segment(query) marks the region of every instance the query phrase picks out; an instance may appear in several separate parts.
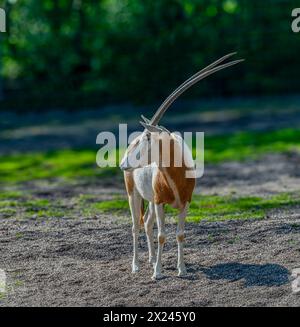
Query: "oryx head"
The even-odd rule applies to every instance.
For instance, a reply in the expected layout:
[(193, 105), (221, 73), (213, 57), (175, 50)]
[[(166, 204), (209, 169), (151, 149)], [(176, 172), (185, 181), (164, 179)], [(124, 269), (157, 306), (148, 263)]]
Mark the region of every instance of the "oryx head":
[(216, 72), (244, 61), (243, 59), (233, 61), (220, 65), (219, 64), (235, 54), (235, 52), (227, 55), (219, 59), (198, 72), (183, 83), (170, 95), (166, 99), (157, 110), (151, 120), (148, 119), (142, 116), (143, 121), (140, 122), (144, 128), (143, 133), (132, 142), (129, 146), (121, 162), (120, 167), (123, 170), (130, 170), (142, 167), (151, 163), (151, 155), (150, 157), (151, 148), (158, 144), (159, 138), (153, 136), (162, 133), (171, 134), (168, 130), (158, 124), (166, 111), (178, 97), (193, 85), (203, 79)]

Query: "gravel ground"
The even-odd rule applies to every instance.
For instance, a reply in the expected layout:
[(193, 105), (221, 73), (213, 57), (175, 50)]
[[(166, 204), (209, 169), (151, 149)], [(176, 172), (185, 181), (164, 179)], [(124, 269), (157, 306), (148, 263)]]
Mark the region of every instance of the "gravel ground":
[[(290, 276), (293, 269), (300, 267), (300, 207), (293, 207), (288, 209), (277, 209), (269, 212), (267, 218), (260, 220), (235, 221), (188, 223), (186, 227), (186, 247), (185, 251), (188, 274), (187, 278), (178, 278), (176, 268), (176, 255), (175, 226), (169, 218), (167, 222), (167, 232), (168, 238), (163, 257), (165, 279), (155, 282), (151, 280), (152, 270), (147, 261), (147, 248), (145, 235), (143, 230), (140, 237), (141, 271), (132, 276), (130, 267), (132, 251), (131, 225), (129, 215), (123, 216), (101, 215), (90, 219), (78, 216), (42, 221), (34, 219), (22, 220), (0, 219), (0, 268), (6, 271), (8, 284), (6, 296), (0, 298), (0, 306), (202, 306), (300, 306), (300, 296), (292, 293)], [(267, 196), (278, 192), (299, 190), (298, 163), (300, 158), (295, 155), (269, 155), (258, 161), (243, 163), (229, 163), (207, 167), (205, 175), (199, 182), (197, 193), (208, 194), (224, 194), (235, 193), (239, 195), (256, 194)], [(98, 194), (101, 201), (108, 193), (124, 192), (124, 186), (112, 184), (103, 186), (97, 185), (58, 188), (43, 184), (41, 188), (35, 187), (36, 194), (43, 191), (43, 195), (55, 196), (61, 198), (84, 192)]]
[(74, 219), (64, 220), (53, 220), (42, 223), (34, 221), (2, 221), (0, 242), (1, 250), (1, 268), (5, 270), (8, 278), (8, 295), (1, 300), (1, 306), (182, 306), (300, 306), (300, 296), (291, 293), (290, 274), (293, 268), (300, 266), (300, 249), (299, 244), (300, 222), (299, 208), (286, 212), (273, 212), (272, 217), (259, 221), (252, 220), (211, 223), (187, 224), (186, 261), (189, 275), (185, 278), (177, 278), (176, 273), (176, 256), (175, 225), (167, 224), (168, 239), (163, 257), (165, 279), (154, 282), (151, 278), (152, 270), (147, 261), (146, 239), (143, 231), (140, 238), (141, 258), (141, 271), (137, 274), (131, 274), (130, 265), (132, 252), (130, 224), (122, 222), (118, 223), (111, 217), (87, 220)]

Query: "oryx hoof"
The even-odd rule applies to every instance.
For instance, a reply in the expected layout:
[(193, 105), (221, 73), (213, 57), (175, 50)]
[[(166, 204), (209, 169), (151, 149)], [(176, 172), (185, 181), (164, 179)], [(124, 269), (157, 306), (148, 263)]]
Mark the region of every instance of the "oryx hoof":
[(159, 280), (164, 278), (164, 275), (160, 273), (154, 273), (152, 277), (151, 276), (152, 281), (153, 279), (154, 281)]
[(187, 275), (187, 271), (185, 266), (178, 269), (178, 277), (185, 277)]

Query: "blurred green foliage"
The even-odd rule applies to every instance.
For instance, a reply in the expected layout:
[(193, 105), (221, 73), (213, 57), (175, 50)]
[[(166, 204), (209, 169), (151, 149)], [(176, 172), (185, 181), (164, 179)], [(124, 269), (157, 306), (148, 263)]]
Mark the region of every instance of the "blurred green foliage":
[(247, 59), (246, 63), (218, 74), (203, 83), (189, 92), (188, 96), (225, 96), (229, 95), (293, 93), (299, 91), (299, 81), (298, 74), (300, 66), (298, 55), (300, 48), (299, 35), (291, 32), (291, 10), (299, 5), (299, 1), (289, 0), (158, 0), (10, 0), (1, 0), (0, 4), (7, 12), (7, 32), (0, 35), (1, 48), (0, 69), (6, 98), (1, 107), (7, 106), (25, 108), (59, 106), (71, 107), (96, 106), (104, 102), (121, 102), (152, 103), (163, 98), (192, 73), (221, 56), (234, 50), (239, 51), (239, 56)]

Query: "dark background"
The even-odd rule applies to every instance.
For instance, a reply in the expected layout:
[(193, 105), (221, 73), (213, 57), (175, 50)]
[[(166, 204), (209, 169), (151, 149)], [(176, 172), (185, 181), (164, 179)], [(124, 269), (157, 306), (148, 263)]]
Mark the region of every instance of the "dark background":
[(208, 98), (236, 96), (284, 95), (297, 93), (300, 85), (299, 70), (300, 35), (291, 31), (291, 10), (299, 5), (299, 1), (285, 0), (161, 0), (157, 1), (149, 0), (17, 0), (5, 1), (1, 0), (0, 5), (7, 13), (7, 33), (1, 33), (1, 52), (0, 56), (1, 88), (2, 97), (1, 108), (23, 110), (62, 108), (74, 109), (85, 107), (94, 108), (108, 103), (153, 104), (167, 96), (175, 87), (193, 73), (214, 60), (231, 51), (239, 51), (238, 57), (246, 58), (246, 62), (237, 69), (224, 71), (207, 80), (187, 93), (186, 98)]

